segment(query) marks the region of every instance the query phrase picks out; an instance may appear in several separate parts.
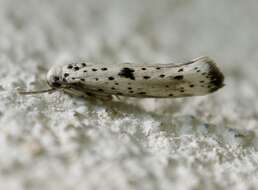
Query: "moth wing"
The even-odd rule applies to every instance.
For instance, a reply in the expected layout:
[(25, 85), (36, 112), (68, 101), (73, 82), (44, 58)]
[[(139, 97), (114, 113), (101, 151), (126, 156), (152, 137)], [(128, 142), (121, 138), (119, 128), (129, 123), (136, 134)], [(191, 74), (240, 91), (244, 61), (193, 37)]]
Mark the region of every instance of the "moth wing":
[(197, 96), (208, 94), (217, 90), (223, 86), (224, 77), (212, 60), (207, 57), (203, 57), (181, 64), (155, 64), (151, 65), (145, 64), (135, 64), (101, 65), (91, 65), (83, 67), (75, 66), (68, 71), (69, 75), (66, 79), (69, 85), (70, 90), (71, 90), (86, 96), (106, 97), (110, 97), (113, 95), (133, 97), (144, 97), (142, 98), (150, 97), (163, 98), (174, 97)]

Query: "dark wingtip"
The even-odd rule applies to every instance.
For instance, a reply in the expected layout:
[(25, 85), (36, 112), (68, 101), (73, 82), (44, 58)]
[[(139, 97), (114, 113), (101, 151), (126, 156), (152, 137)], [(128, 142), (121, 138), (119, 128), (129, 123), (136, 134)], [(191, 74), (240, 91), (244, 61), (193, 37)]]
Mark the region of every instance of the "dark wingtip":
[(208, 76), (210, 80), (209, 85), (210, 83), (211, 89), (210, 87), (210, 92), (214, 92), (220, 89), (225, 86), (224, 79), (225, 81), (225, 78), (223, 74), (219, 69), (214, 61), (207, 57), (202, 57), (204, 58), (206, 63), (209, 64), (210, 68), (210, 70), (208, 74)]

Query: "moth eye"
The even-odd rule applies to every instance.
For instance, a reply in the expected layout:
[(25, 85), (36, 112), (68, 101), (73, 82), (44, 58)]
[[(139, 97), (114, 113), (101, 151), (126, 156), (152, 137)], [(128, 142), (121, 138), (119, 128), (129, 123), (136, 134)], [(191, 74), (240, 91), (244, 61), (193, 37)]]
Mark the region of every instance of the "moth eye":
[(62, 84), (55, 82), (51, 84), (52, 86), (57, 88), (62, 86), (60, 85)]
[(54, 79), (54, 81), (58, 81), (59, 79), (59, 77), (55, 76)]
[(56, 87), (56, 88), (61, 87), (61, 83), (58, 81), (60, 81), (60, 77), (56, 76), (54, 76), (53, 79), (52, 83), (51, 81), (51, 86)]

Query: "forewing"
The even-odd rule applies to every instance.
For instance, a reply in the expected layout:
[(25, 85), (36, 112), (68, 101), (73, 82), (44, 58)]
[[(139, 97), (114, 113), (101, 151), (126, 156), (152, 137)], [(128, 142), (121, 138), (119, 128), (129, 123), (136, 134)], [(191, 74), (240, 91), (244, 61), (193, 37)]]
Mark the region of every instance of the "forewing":
[(177, 65), (173, 64), (152, 64), (154, 65), (142, 64), (97, 65), (89, 64), (90, 65), (75, 64), (69, 67), (64, 68), (65, 81), (70, 85), (71, 88), (81, 91), (85, 94), (94, 94), (104, 96), (116, 95), (134, 97), (155, 97), (159, 98), (176, 97), (195, 96), (204, 95), (215, 91), (223, 86), (224, 77), (212, 60), (206, 57), (202, 57), (186, 63)]

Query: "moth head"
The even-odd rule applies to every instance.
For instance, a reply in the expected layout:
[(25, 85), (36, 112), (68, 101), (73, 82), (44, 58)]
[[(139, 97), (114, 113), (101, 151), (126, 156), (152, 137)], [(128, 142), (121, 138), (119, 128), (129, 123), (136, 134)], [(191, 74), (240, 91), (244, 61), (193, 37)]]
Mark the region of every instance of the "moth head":
[(50, 69), (47, 75), (47, 83), (48, 83), (50, 87), (57, 89), (58, 88), (63, 88), (61, 87), (65, 84), (64, 83), (62, 76), (62, 68), (60, 67), (54, 67)]
[(62, 67), (59, 67), (57, 66), (50, 69), (47, 75), (47, 81), (48, 85), (52, 88), (48, 89), (33, 91), (19, 91), (20, 94), (26, 95), (35, 94), (46, 93), (46, 92), (50, 93), (55, 91), (61, 88), (65, 88), (66, 84), (67, 83), (63, 80), (62, 73)]

